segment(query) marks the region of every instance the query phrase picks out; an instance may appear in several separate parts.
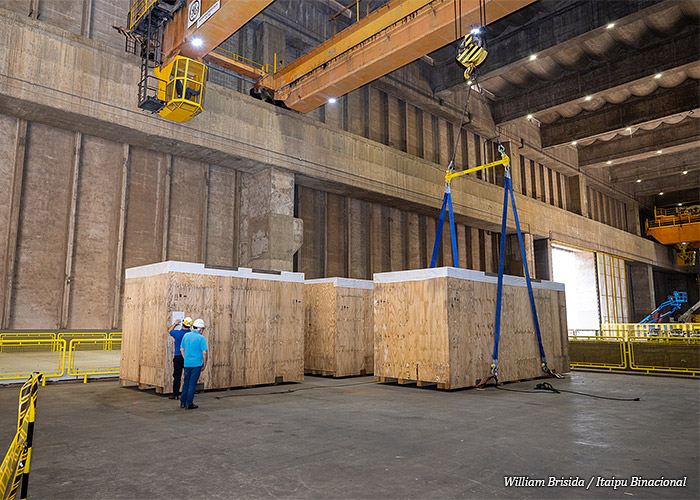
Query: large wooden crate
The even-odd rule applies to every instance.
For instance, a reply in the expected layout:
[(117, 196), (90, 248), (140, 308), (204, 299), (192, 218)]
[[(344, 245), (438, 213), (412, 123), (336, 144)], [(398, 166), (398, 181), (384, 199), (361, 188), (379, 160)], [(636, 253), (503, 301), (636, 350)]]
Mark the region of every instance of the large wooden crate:
[(374, 343), (373, 316), (373, 285), (372, 281), (340, 278), (308, 280), (304, 284), (305, 322), (304, 367), (308, 373), (328, 375), (339, 377), (373, 374)]
[(180, 312), (195, 319), (201, 317), (205, 322), (204, 334), (209, 348), (209, 361), (199, 380), (206, 389), (252, 386), (279, 382), (303, 380), (303, 295), (303, 274), (282, 272), (278, 274), (257, 272), (244, 268), (233, 270), (207, 268), (201, 264), (170, 261), (126, 270), (123, 319), (123, 332), (120, 380), (123, 384), (131, 382), (155, 387), (158, 392), (172, 392), (172, 376), (173, 341), (167, 331), (175, 313)]
[[(489, 375), (494, 343), (497, 277), (478, 271), (444, 267), (440, 268), (374, 274), (375, 379), (395, 378), (404, 381), (433, 382), (446, 390), (474, 386), (477, 380)], [(543, 373), (540, 366), (539, 351), (525, 280), (521, 277), (505, 276), (499, 349), (499, 381), (510, 381), (540, 377)], [(545, 353), (549, 367), (560, 372), (569, 372), (568, 344), (564, 288), (563, 284), (548, 282), (533, 282), (533, 289)]]

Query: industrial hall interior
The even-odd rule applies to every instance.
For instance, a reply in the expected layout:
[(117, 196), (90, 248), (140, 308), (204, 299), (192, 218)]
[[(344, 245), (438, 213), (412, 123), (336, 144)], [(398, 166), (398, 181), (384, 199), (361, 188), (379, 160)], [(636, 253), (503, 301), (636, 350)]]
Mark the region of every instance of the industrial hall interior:
[(700, 0), (0, 0), (0, 267), (0, 499), (105, 499), (272, 498), (305, 499), (601, 498), (700, 499)]

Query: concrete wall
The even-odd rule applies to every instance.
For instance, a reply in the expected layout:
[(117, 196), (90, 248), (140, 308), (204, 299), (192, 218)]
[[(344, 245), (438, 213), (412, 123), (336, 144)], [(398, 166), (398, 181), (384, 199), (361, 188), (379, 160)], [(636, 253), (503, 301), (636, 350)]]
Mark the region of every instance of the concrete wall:
[[(266, 183), (230, 168), (195, 161), (13, 117), (0, 114), (0, 183), (8, 187), (8, 194), (0, 202), (0, 229), (7, 243), (0, 246), (1, 329), (107, 329), (120, 327), (123, 269), (166, 260), (180, 260), (220, 266), (253, 265), (291, 270), (293, 254), (299, 246), (287, 249), (283, 253), (270, 249), (262, 262), (240, 252), (238, 243), (246, 241), (246, 235), (239, 236), (238, 199), (245, 199), (238, 179), (257, 185), (256, 197), (281, 197), (283, 182), (293, 186), (293, 178), (284, 173), (276, 174), (275, 181)], [(279, 221), (293, 220), (291, 195), (287, 186), (288, 203), (266, 202), (265, 207), (256, 209), (257, 217), (264, 217), (276, 206), (275, 231), (282, 231)], [(257, 224), (256, 229), (265, 236), (269, 226)]]

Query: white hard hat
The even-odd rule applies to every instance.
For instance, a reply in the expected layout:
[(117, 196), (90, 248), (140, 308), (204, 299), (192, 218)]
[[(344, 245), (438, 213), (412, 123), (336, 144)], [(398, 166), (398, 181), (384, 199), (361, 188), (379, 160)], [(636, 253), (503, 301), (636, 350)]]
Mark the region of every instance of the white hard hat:
[(191, 327), (193, 322), (192, 318), (190, 317), (185, 317), (183, 321), (183, 325), (187, 327)]
[(194, 326), (196, 329), (200, 329), (205, 327), (205, 325), (204, 321), (200, 318), (199, 318), (194, 321)]

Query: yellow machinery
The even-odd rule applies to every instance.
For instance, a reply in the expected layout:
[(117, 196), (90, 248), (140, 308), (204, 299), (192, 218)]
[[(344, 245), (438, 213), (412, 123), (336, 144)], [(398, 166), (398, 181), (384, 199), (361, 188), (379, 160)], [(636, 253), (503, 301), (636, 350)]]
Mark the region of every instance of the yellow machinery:
[(157, 113), (162, 117), (175, 122), (184, 122), (197, 115), (203, 111), (205, 88), (205, 83), (207, 79), (207, 68), (204, 63), (182, 56), (177, 56), (172, 62), (162, 67), (156, 66), (153, 71), (158, 80), (157, 93), (157, 99), (165, 103), (163, 108)]
[(677, 250), (676, 254), (677, 264), (681, 266), (692, 266), (696, 264), (697, 249), (700, 245), (700, 204), (686, 207), (662, 208), (655, 208), (654, 221), (646, 221), (646, 234), (654, 238), (661, 243), (667, 245), (675, 245)]

